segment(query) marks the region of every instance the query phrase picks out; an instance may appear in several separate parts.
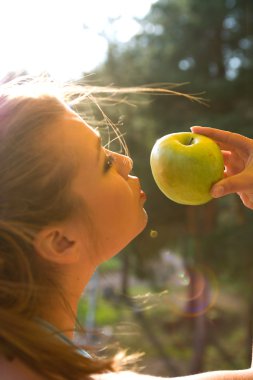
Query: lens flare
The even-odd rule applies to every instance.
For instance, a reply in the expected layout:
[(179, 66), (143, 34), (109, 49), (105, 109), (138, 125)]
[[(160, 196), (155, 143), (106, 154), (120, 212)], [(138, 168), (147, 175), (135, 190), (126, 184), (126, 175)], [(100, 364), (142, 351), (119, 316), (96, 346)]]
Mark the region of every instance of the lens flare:
[(184, 317), (197, 317), (206, 313), (215, 305), (219, 292), (217, 277), (210, 267), (203, 265), (198, 265), (198, 266), (186, 268), (184, 271), (180, 271), (170, 278), (168, 285), (168, 292), (164, 300), (169, 307), (173, 312), (179, 314)]

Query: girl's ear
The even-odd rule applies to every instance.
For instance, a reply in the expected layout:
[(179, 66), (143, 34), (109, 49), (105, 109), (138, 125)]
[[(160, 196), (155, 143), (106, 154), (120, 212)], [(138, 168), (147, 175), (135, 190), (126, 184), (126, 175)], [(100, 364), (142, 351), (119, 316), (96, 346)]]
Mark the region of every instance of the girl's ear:
[(49, 261), (54, 262), (58, 264), (72, 264), (77, 262), (80, 254), (79, 245), (76, 240), (74, 234), (71, 230), (66, 227), (49, 227), (45, 228), (38, 233), (34, 240), (34, 246), (36, 251), (40, 256)]

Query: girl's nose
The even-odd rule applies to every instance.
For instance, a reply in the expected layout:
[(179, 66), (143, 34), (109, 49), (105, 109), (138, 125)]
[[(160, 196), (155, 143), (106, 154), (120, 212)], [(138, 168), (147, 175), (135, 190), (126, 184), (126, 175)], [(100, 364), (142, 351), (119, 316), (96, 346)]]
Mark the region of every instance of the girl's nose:
[(114, 153), (115, 163), (116, 161), (116, 167), (119, 173), (125, 178), (127, 178), (129, 174), (132, 170), (133, 166), (133, 160), (129, 157), (118, 153)]

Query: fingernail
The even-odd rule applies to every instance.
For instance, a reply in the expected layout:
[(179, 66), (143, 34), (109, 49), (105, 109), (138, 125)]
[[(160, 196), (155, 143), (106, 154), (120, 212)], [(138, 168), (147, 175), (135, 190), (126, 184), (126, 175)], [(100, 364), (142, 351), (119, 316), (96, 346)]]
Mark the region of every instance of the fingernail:
[(219, 197), (223, 195), (224, 193), (224, 187), (219, 185), (219, 186), (214, 187), (211, 191), (211, 195), (216, 198), (217, 197)]

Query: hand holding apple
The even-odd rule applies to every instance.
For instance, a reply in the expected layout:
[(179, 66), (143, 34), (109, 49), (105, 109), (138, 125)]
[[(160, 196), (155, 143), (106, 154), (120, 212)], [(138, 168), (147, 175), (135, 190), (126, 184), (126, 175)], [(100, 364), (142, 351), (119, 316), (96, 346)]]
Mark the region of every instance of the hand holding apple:
[(199, 134), (188, 132), (181, 132), (166, 135), (156, 141), (151, 153), (150, 163), (153, 176), (160, 190), (170, 199), (178, 203), (188, 205), (200, 205), (206, 203), (212, 199), (210, 192), (212, 185), (224, 177), (224, 165), (222, 153), (218, 145), (211, 139), (205, 136)]
[(223, 150), (223, 155), (226, 175), (222, 181), (220, 181), (212, 187), (212, 196), (217, 198), (233, 193), (237, 193), (245, 206), (252, 210), (253, 210), (253, 139), (249, 138), (237, 133), (206, 127), (195, 126), (190, 128), (192, 132), (207, 136), (216, 141)]

